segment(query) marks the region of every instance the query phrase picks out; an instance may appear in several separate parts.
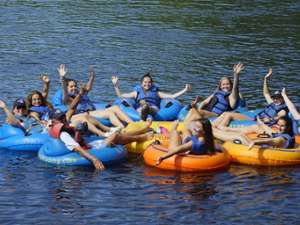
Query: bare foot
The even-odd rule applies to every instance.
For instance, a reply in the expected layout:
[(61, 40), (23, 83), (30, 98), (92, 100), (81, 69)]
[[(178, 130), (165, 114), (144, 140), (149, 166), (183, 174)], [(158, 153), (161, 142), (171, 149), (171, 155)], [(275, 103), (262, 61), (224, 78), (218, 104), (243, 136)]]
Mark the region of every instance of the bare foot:
[(144, 134), (141, 134), (140, 137), (139, 141), (141, 142), (146, 141), (153, 139), (154, 135), (154, 133), (155, 132), (151, 131)]

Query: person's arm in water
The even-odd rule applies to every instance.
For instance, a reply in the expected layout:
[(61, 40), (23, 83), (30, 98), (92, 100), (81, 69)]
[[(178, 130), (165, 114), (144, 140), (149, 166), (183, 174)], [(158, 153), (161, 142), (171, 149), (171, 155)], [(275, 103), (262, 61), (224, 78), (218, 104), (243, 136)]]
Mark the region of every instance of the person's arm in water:
[(92, 155), (87, 151), (83, 149), (83, 148), (79, 146), (80, 147), (75, 147), (74, 150), (79, 153), (79, 154), (93, 163), (94, 167), (98, 170), (104, 170), (105, 168), (102, 162), (98, 159)]
[(68, 95), (66, 79), (66, 75), (67, 71), (64, 64), (60, 64), (58, 68), (57, 69), (60, 77), (62, 92), (62, 98), (63, 104), (67, 104), (69, 99)]
[(97, 170), (103, 170), (104, 168), (102, 162), (92, 155), (87, 151), (80, 146), (68, 132), (64, 131), (60, 134), (60, 140), (66, 144), (64, 145), (71, 145), (74, 151), (78, 152), (81, 156), (92, 162), (94, 166)]
[(112, 82), (116, 93), (119, 98), (134, 98), (134, 100), (137, 96), (137, 92), (135, 91), (127, 93), (121, 93), (120, 88), (119, 90), (119, 86), (118, 77), (116, 76), (112, 76)]
[(86, 85), (86, 92), (89, 92), (92, 88), (94, 82), (95, 76), (95, 72), (93, 68), (93, 67), (90, 66), (89, 69), (89, 79)]
[(44, 74), (42, 75), (40, 76), (42, 77), (40, 77), (43, 82), (43, 88), (42, 95), (45, 100), (47, 100), (49, 91), (50, 84), (50, 80), (48, 76), (49, 75)]
[(190, 84), (186, 84), (185, 87), (185, 88), (178, 92), (173, 94), (162, 92), (158, 91), (158, 96), (161, 98), (176, 98), (191, 90), (191, 86)]
[(264, 78), (263, 90), (263, 94), (268, 104), (274, 103), (273, 102), (273, 100), (270, 94), (269, 88), (268, 85), (268, 79), (272, 74), (272, 69), (270, 68), (268, 72)]
[(237, 102), (239, 97), (239, 79), (240, 73), (244, 68), (243, 64), (241, 63), (237, 63), (239, 64), (234, 65), (233, 70), (234, 74), (234, 78), (232, 90), (231, 94), (229, 96), (229, 102), (230, 106), (232, 109), (235, 108)]
[(164, 160), (173, 156), (174, 155), (188, 151), (192, 149), (192, 141), (188, 141), (187, 143), (177, 146), (175, 149), (170, 152), (169, 152), (163, 156), (159, 157), (159, 158), (156, 163), (156, 165), (158, 165)]
[(19, 120), (17, 119), (16, 118), (10, 111), (7, 107), (6, 103), (4, 101), (0, 100), (0, 109), (1, 107), (6, 115), (6, 119), (7, 123), (12, 125), (16, 125), (20, 126), (21, 125)]
[(297, 110), (295, 105), (293, 103), (288, 97), (286, 93), (286, 89), (284, 88), (283, 88), (281, 93), (286, 105), (287, 105), (288, 108), (290, 112), (295, 120), (300, 120), (300, 114)]

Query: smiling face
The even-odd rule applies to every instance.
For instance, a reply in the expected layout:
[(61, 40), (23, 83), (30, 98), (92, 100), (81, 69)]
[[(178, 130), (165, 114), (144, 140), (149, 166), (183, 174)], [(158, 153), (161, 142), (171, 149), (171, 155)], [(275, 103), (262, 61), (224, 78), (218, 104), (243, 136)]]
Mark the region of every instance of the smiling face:
[(38, 94), (33, 94), (31, 100), (31, 105), (34, 106), (41, 106), (42, 102), (42, 96), (41, 96)]
[(279, 133), (283, 133), (287, 132), (288, 126), (288, 125), (287, 121), (283, 119), (279, 119), (277, 122), (276, 127), (278, 129)]
[(76, 94), (77, 90), (77, 85), (75, 81), (71, 80), (70, 80), (67, 85), (67, 90), (68, 94)]
[(222, 78), (219, 85), (219, 89), (222, 91), (226, 92), (230, 92), (232, 88), (232, 86), (230, 80), (227, 78)]
[(150, 77), (144, 77), (144, 79), (142, 81), (141, 85), (144, 90), (147, 91), (151, 88), (152, 84), (152, 81)]
[(284, 103), (284, 99), (281, 97), (275, 97), (277, 98), (273, 98), (273, 103), (276, 105), (280, 105)]

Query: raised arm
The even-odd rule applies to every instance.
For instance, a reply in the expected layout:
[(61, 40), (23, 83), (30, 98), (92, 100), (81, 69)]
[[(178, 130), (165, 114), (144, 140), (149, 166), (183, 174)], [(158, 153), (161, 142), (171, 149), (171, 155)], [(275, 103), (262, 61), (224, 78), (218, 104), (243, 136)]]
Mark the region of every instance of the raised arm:
[(57, 68), (60, 78), (62, 91), (63, 99), (63, 103), (66, 104), (67, 104), (68, 100), (68, 94), (67, 89), (66, 76), (65, 78), (67, 71), (64, 64), (60, 64), (58, 68)]
[(135, 91), (128, 93), (124, 93), (122, 94), (119, 88), (119, 86), (118, 77), (116, 76), (112, 76), (112, 82), (116, 93), (119, 98), (136, 98), (137, 96), (137, 92)]
[(79, 92), (69, 105), (68, 111), (66, 113), (66, 120), (69, 121), (70, 121), (72, 116), (73, 116), (76, 111), (76, 109), (80, 101), (80, 98), (87, 92), (86, 85), (84, 85), (81, 81), (80, 84), (80, 90)]
[(274, 103), (273, 102), (273, 101), (270, 94), (268, 86), (268, 79), (272, 74), (272, 70), (270, 67), (269, 70), (265, 77), (264, 78), (263, 90), (263, 94), (268, 104)]
[(10, 111), (7, 107), (6, 103), (4, 101), (0, 100), (0, 109), (1, 107), (6, 115), (6, 120), (8, 124), (15, 125), (20, 125), (19, 119), (18, 121), (16, 118)]
[(202, 109), (207, 105), (208, 105), (211, 100), (212, 99), (214, 95), (211, 95), (209, 96), (205, 99), (199, 104), (198, 109)]
[(239, 97), (239, 79), (240, 73), (244, 68), (243, 64), (241, 63), (237, 63), (239, 64), (234, 65), (233, 70), (234, 74), (234, 78), (232, 90), (231, 94), (229, 96), (229, 103), (231, 108), (235, 108), (237, 102)]
[(41, 77), (40, 77), (43, 82), (43, 86), (42, 95), (45, 100), (47, 100), (48, 95), (49, 91), (50, 84), (50, 80), (47, 74), (42, 74)]
[(300, 120), (300, 115), (295, 106), (288, 97), (286, 93), (286, 89), (284, 88), (283, 88), (281, 93), (285, 102), (285, 103), (287, 106), (290, 112), (295, 120)]
[(95, 77), (95, 72), (92, 66), (90, 66), (89, 69), (89, 79), (86, 85), (86, 91), (89, 92), (92, 88)]
[(186, 84), (184, 89), (183, 89), (180, 91), (176, 93), (172, 94), (161, 92), (159, 90), (158, 95), (161, 98), (176, 98), (191, 90), (191, 86), (190, 84)]

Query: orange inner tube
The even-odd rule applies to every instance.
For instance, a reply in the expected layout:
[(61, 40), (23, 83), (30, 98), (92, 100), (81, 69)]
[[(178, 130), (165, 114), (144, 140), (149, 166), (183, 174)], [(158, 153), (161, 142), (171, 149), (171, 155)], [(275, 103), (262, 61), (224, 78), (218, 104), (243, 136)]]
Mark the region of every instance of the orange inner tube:
[(296, 135), (295, 138), (295, 143), (300, 144), (300, 135)]
[(156, 166), (155, 164), (159, 157), (163, 156), (168, 152), (168, 148), (166, 146), (158, 145), (150, 145), (144, 152), (143, 156), (146, 164), (151, 166), (155, 166), (161, 169), (170, 170), (182, 171), (189, 172), (202, 172), (218, 170), (227, 168), (230, 162), (230, 158), (227, 152), (217, 152), (212, 155), (197, 155), (185, 154), (187, 153), (175, 155), (169, 158), (164, 160), (160, 165)]

